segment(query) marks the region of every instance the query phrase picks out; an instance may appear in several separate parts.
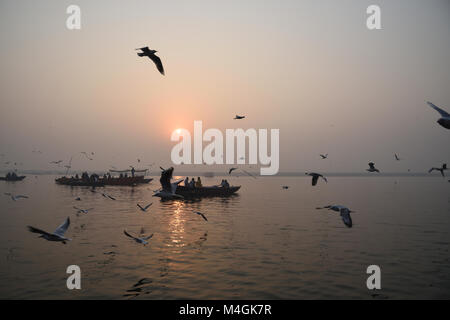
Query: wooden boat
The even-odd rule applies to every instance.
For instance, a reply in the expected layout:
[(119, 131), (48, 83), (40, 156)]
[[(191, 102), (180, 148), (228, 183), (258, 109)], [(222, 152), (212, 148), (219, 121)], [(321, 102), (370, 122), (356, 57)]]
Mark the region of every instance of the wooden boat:
[(178, 186), (175, 193), (184, 197), (185, 198), (190, 198), (213, 197), (226, 197), (234, 195), (240, 188), (240, 186), (221, 187), (217, 186), (196, 187), (192, 188), (183, 186)]
[(143, 176), (136, 176), (134, 177), (114, 177), (100, 178), (95, 181), (87, 180), (72, 178), (62, 177), (54, 180), (56, 183), (61, 185), (76, 186), (101, 187), (106, 186), (135, 186), (140, 184), (144, 184), (148, 183), (154, 179), (148, 177), (147, 179)]
[(56, 184), (65, 185), (75, 187), (103, 187), (106, 185), (100, 181), (93, 181), (78, 179), (74, 178), (63, 177), (55, 179)]
[(0, 177), (0, 181), (12, 181), (10, 182), (16, 181), (20, 181), (24, 180), (26, 176), (22, 176), (8, 177), (4, 176), (6, 177)]

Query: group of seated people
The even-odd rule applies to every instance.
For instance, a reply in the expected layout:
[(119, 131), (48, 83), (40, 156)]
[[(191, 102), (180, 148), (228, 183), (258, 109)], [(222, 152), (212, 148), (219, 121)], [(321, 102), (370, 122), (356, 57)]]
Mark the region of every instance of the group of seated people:
[(184, 179), (184, 185), (185, 187), (194, 188), (198, 188), (202, 187), (202, 183), (200, 177), (197, 178), (197, 182), (193, 177), (190, 182), (189, 179), (189, 177), (186, 177), (185, 181)]
[[(197, 177), (197, 182), (193, 177), (190, 181), (189, 178), (190, 177), (186, 177), (184, 181), (184, 186), (190, 188), (200, 188), (203, 186), (201, 181), (200, 177)], [(230, 186), (230, 185), (226, 179), (223, 179), (220, 184), (219, 187), (229, 188)]]
[(6, 179), (14, 179), (18, 177), (16, 173), (14, 172), (8, 172), (6, 175)]
[[(83, 181), (93, 182), (97, 182), (100, 180), (100, 176), (97, 174), (93, 173), (93, 174), (89, 176), (90, 175), (86, 172), (84, 172), (83, 174), (82, 172), (81, 179)], [(108, 173), (103, 175), (103, 180), (107, 180), (112, 179), (112, 177), (110, 173)], [(128, 178), (128, 176), (126, 173), (124, 174), (121, 173), (119, 177), (120, 178)], [(74, 178), (72, 175), (72, 179), (74, 179), (79, 180), (80, 178), (78, 174), (76, 174)]]
[(221, 181), (220, 187), (229, 188), (230, 186), (230, 185), (226, 179), (225, 179)]
[[(98, 182), (100, 178), (100, 176), (99, 175), (94, 173), (90, 176), (89, 175), (87, 172), (83, 172), (81, 176), (81, 180), (87, 182)], [(77, 180), (79, 180), (79, 177), (77, 173), (75, 176), (76, 181)]]

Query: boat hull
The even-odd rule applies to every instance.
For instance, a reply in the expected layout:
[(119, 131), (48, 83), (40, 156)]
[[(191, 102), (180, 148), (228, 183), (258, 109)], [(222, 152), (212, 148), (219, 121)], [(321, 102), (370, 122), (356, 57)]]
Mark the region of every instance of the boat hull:
[(12, 178), (0, 177), (0, 181), (10, 181), (8, 182), (20, 181), (24, 180), (26, 176), (19, 176), (15, 178)]
[(101, 178), (97, 181), (93, 182), (94, 181), (87, 181), (79, 179), (63, 177), (62, 178), (54, 179), (56, 183), (61, 185), (76, 186), (76, 187), (81, 186), (93, 187), (116, 186), (135, 186), (141, 184), (145, 184), (150, 182), (154, 179), (150, 178), (147, 179), (142, 176), (137, 177), (133, 177), (111, 178)]
[(175, 193), (184, 197), (185, 198), (191, 198), (214, 197), (226, 197), (230, 196), (235, 195), (240, 188), (240, 186), (222, 187), (209, 187), (191, 188), (183, 186), (178, 186)]

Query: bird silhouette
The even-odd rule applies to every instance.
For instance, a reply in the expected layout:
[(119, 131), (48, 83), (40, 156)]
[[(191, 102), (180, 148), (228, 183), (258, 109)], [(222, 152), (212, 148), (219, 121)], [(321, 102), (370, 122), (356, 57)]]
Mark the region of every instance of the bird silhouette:
[(154, 54), (159, 51), (152, 50), (147, 47), (142, 47), (144, 48), (139, 48), (135, 50), (139, 50), (143, 51), (136, 54), (141, 57), (145, 57), (145, 56), (151, 59), (155, 64), (159, 72), (163, 75), (165, 75), (164, 68), (162, 64), (161, 59), (157, 56)]
[(312, 177), (312, 186), (316, 186), (318, 181), (319, 177), (323, 179), (326, 183), (327, 181), (327, 180), (322, 174), (316, 173), (306, 173), (304, 174), (308, 175)]
[(438, 123), (443, 127), (447, 129), (450, 129), (450, 114), (438, 107), (432, 103), (431, 102), (427, 102), (429, 106), (436, 110), (441, 116), (441, 118), (436, 122)]
[(196, 211), (193, 212), (200, 216), (206, 221), (208, 221), (208, 220), (204, 214), (200, 212)]
[(137, 207), (139, 207), (141, 211), (146, 212), (148, 208), (153, 204), (151, 203), (149, 204), (144, 207), (143, 207), (139, 204), (137, 204)]
[(145, 245), (149, 244), (147, 240), (151, 239), (153, 236), (153, 234), (149, 235), (151, 236), (143, 237), (136, 237), (130, 234), (125, 230), (123, 231), (126, 236), (132, 239), (138, 243)]
[(375, 164), (372, 162), (371, 162), (367, 165), (369, 165), (369, 169), (365, 169), (369, 172), (379, 172), (377, 173), (381, 172), (376, 168), (375, 169)]
[(439, 171), (444, 178), (445, 176), (444, 171), (447, 170), (447, 164), (444, 163), (441, 168), (434, 167), (429, 170), (429, 174), (430, 173), (433, 171)]

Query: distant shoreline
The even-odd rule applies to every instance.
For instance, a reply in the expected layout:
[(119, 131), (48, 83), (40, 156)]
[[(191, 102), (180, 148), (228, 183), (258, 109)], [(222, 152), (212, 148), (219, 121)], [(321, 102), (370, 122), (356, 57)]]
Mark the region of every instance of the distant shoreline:
[[(425, 172), (410, 172), (406, 173), (402, 172), (367, 173), (354, 172), (321, 172), (323, 175), (331, 177), (398, 177), (442, 177), (437, 174), (432, 174)], [(249, 177), (245, 174), (233, 175), (229, 175), (223, 172), (217, 171), (191, 172), (181, 171), (179, 172), (175, 172), (175, 176), (205, 176), (205, 174), (213, 174), (213, 177), (227, 177), (231, 178), (244, 177)], [(36, 170), (18, 170), (17, 172), (24, 175), (51, 175), (64, 176), (66, 172), (58, 171)], [(271, 176), (260, 176), (258, 172), (249, 172), (258, 178), (285, 177), (301, 177), (306, 176), (302, 170), (298, 172), (279, 172), (278, 174)], [(88, 174), (95, 173), (102, 175), (108, 172), (103, 170), (87, 170)], [(80, 175), (83, 171), (75, 171), (69, 172), (68, 177), (76, 174)], [(159, 176), (160, 172), (149, 172), (148, 176)], [(12, 170), (0, 170), (0, 174), (4, 175)]]

